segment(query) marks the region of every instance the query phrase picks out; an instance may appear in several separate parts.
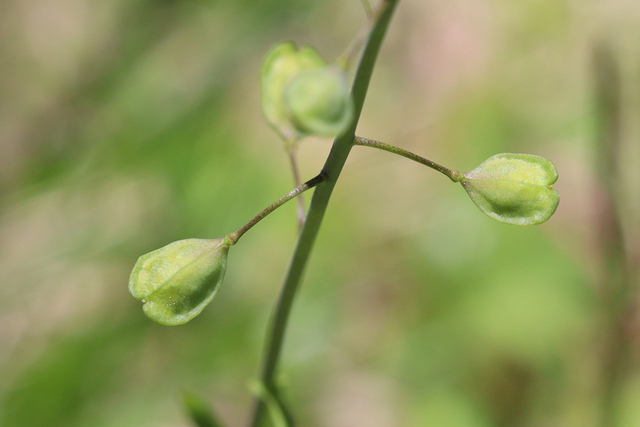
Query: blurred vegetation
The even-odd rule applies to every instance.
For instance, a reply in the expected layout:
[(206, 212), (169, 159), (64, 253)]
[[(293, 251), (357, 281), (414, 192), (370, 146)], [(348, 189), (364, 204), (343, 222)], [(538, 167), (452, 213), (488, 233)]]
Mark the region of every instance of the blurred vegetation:
[[(535, 228), (510, 227), (489, 220), (473, 206), (462, 190), (438, 174), (388, 154), (356, 146), (337, 187), (290, 325), (282, 370), (287, 397), (302, 426), (636, 426), (640, 424), (640, 315), (638, 309), (640, 218), (640, 125), (636, 118), (640, 112), (640, 7), (634, 2), (464, 0), (446, 1), (402, 0), (376, 70), (358, 133), (407, 148), (452, 168), (468, 170), (498, 152), (530, 152), (553, 160), (559, 171), (560, 208), (550, 222)], [(227, 277), (214, 303), (199, 317), (185, 326), (170, 328), (151, 323), (127, 290), (128, 275), (138, 256), (175, 240), (193, 237), (215, 238), (233, 231), (293, 186), (283, 146), (261, 117), (257, 81), (261, 58), (271, 45), (285, 38), (314, 45), (330, 60), (340, 53), (365, 18), (359, 1), (227, 0), (158, 0), (95, 2), (84, 0), (4, 0), (0, 6), (0, 426), (191, 426), (181, 405), (185, 391), (193, 391), (210, 403), (226, 426), (246, 422), (265, 329), (296, 234), (295, 207), (287, 205), (249, 233), (230, 255)], [(331, 142), (312, 138), (300, 147), (302, 179), (313, 177), (322, 164)]]

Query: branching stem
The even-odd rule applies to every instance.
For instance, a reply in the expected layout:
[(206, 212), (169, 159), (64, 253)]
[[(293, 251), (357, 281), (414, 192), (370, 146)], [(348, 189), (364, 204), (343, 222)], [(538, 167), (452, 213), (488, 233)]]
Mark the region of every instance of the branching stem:
[(335, 61), (338, 66), (345, 70), (348, 70), (367, 39), (373, 26), (376, 22), (376, 15), (367, 0), (363, 0), (363, 5), (368, 19), (365, 25), (362, 26), (356, 35), (351, 41), (342, 54)]
[[(296, 141), (288, 141), (286, 145), (294, 180), (296, 187), (301, 185), (300, 175), (298, 165), (296, 151)], [(298, 227), (301, 231), (306, 216), (305, 211), (305, 206), (303, 197), (300, 195), (297, 199), (297, 207)]]
[[(316, 239), (333, 190), (353, 145), (356, 129), (380, 47), (398, 0), (383, 0), (373, 19), (373, 25), (364, 44), (361, 57), (354, 79), (351, 93), (354, 103), (354, 117), (350, 126), (344, 133), (336, 138), (321, 173), (325, 179), (314, 192), (305, 222), (296, 244), (268, 332), (261, 375), (261, 382), (268, 391), (278, 399), (280, 394), (275, 383), (275, 376), (278, 366), (288, 320), (296, 293)], [(264, 402), (258, 398), (255, 403), (251, 426), (256, 427), (261, 426), (266, 412)]]
[(374, 11), (371, 5), (368, 0), (361, 0), (361, 2), (367, 16), (367, 17), (371, 17), (374, 15)]
[(298, 196), (304, 192), (320, 184), (324, 179), (323, 173), (300, 185), (270, 205), (253, 218), (246, 224), (236, 231), (227, 235), (226, 239), (229, 244), (235, 244), (246, 232), (272, 212), (288, 201)]
[(457, 170), (452, 170), (445, 167), (425, 158), (404, 149), (385, 143), (369, 139), (356, 136), (355, 138), (354, 145), (358, 145), (380, 149), (389, 152), (399, 155), (417, 162), (433, 169), (447, 176), (454, 182), (460, 182), (464, 179), (464, 175)]

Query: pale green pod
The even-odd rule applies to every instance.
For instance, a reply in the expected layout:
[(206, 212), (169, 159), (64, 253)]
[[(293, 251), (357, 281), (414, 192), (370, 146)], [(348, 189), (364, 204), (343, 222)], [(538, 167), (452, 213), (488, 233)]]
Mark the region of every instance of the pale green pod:
[(297, 140), (303, 136), (295, 128), (290, 121), (283, 99), (286, 85), (302, 70), (326, 67), (326, 63), (312, 47), (307, 46), (297, 47), (291, 42), (282, 42), (272, 47), (267, 54), (263, 62), (260, 79), (261, 89), (261, 100), (263, 113), (268, 123), (287, 140)]
[(461, 183), (475, 204), (486, 214), (492, 218), (504, 223), (519, 225), (536, 225), (544, 222), (550, 218), (556, 210), (559, 203), (559, 193), (550, 186), (557, 181), (558, 176), (556, 168), (549, 160), (537, 155), (504, 153), (492, 156), (476, 168), (464, 174)]
[(285, 107), (296, 130), (303, 134), (327, 137), (334, 137), (344, 132), (351, 123), (354, 113), (354, 107), (348, 84), (346, 73), (336, 67), (325, 67), (321, 68), (302, 70), (287, 84), (284, 94)]
[(212, 300), (216, 294), (225, 275), (229, 243), (222, 239), (187, 239), (174, 242), (140, 257), (136, 263), (130, 276), (129, 287), (131, 295), (143, 302), (143, 311), (149, 318), (163, 325), (178, 325), (186, 323), (198, 315)]

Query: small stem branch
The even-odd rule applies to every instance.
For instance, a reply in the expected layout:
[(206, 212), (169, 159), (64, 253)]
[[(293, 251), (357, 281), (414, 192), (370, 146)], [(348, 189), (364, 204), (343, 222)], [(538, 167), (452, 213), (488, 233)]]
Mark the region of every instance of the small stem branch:
[[(295, 141), (287, 142), (287, 150), (289, 157), (291, 167), (293, 172), (294, 182), (296, 186), (300, 186), (301, 182), (300, 177), (296, 153), (295, 149), (296, 149)], [(298, 226), (299, 230), (301, 230), (305, 220), (305, 211), (304, 200), (302, 196), (297, 198), (297, 206)]]
[(371, 18), (374, 14), (374, 11), (371, 5), (368, 0), (361, 0), (361, 2), (367, 16), (367, 17)]
[(316, 186), (325, 179), (322, 173), (300, 185), (267, 207), (242, 227), (235, 232), (229, 234), (225, 237), (229, 243), (233, 245), (251, 228), (275, 210), (291, 199)]
[(335, 61), (338, 66), (347, 71), (352, 62), (356, 57), (367, 38), (372, 28), (376, 21), (376, 16), (371, 7), (366, 0), (364, 0), (363, 5), (368, 19), (365, 25), (363, 25), (344, 51)]
[(369, 139), (356, 136), (355, 138), (354, 145), (358, 145), (375, 148), (399, 155), (414, 161), (431, 168), (447, 176), (454, 182), (460, 182), (464, 179), (464, 175), (457, 170), (452, 170), (445, 167), (434, 162), (409, 151), (389, 144)]

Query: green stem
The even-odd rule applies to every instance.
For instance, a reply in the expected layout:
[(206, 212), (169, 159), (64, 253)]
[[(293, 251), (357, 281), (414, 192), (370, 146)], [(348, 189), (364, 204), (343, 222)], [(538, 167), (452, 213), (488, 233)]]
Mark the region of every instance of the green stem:
[(324, 178), (323, 173), (300, 185), (270, 205), (253, 218), (246, 224), (235, 232), (228, 234), (225, 238), (229, 244), (233, 245), (250, 229), (265, 217), (288, 201), (323, 182)]
[(370, 18), (364, 26), (359, 31), (341, 55), (337, 57), (335, 63), (343, 70), (347, 71), (350, 67), (357, 54), (359, 53), (360, 49), (370, 33), (371, 29), (375, 22), (372, 18), (372, 15), (366, 15)]
[[(291, 167), (293, 172), (294, 182), (296, 186), (300, 186), (300, 177), (296, 153), (296, 145), (295, 141), (287, 141), (287, 150), (289, 157)], [(304, 200), (302, 196), (297, 198), (297, 208), (298, 226), (299, 230), (301, 230), (305, 220), (305, 209)]]
[(445, 167), (425, 158), (404, 149), (385, 143), (369, 139), (356, 136), (355, 138), (354, 145), (358, 145), (380, 149), (389, 152), (399, 155), (417, 162), (433, 169), (447, 176), (454, 182), (460, 182), (464, 179), (464, 175), (457, 170), (452, 170)]
[(290, 427), (293, 425), (293, 421), (279, 398), (270, 393), (270, 392), (264, 385), (257, 381), (255, 381), (251, 386), (255, 395), (259, 397), (261, 401), (265, 404), (269, 413), (272, 423), (274, 427)]
[(598, 341), (603, 347), (601, 354), (601, 376), (602, 380), (601, 391), (602, 405), (600, 426), (611, 426), (620, 424), (617, 405), (621, 391), (625, 386), (631, 367), (631, 347), (630, 336), (626, 328), (635, 303), (633, 296), (639, 291), (631, 277), (625, 241), (624, 227), (620, 218), (623, 209), (622, 200), (616, 197), (617, 190), (622, 187), (620, 164), (620, 149), (623, 143), (622, 126), (622, 87), (619, 66), (608, 43), (603, 43), (596, 46), (594, 53), (594, 60), (596, 83), (596, 99), (598, 103), (598, 146), (599, 152), (597, 164), (604, 191), (599, 201), (601, 215), (597, 224), (597, 233), (599, 246), (602, 250), (604, 271), (599, 286), (602, 308), (603, 329)]
[[(261, 382), (273, 395), (278, 396), (277, 388), (275, 384), (275, 376), (282, 348), (287, 323), (293, 302), (325, 213), (330, 197), (352, 147), (355, 136), (355, 132), (362, 109), (378, 53), (392, 15), (398, 0), (384, 0), (374, 19), (374, 24), (365, 43), (352, 88), (352, 93), (355, 109), (354, 118), (349, 129), (336, 138), (322, 171), (325, 180), (314, 192), (304, 226), (299, 236), (270, 326), (268, 333), (261, 375)], [(265, 405), (260, 399), (256, 399), (251, 425), (256, 427), (261, 425), (265, 414)]]
[(373, 9), (371, 6), (371, 5), (368, 0), (361, 0), (361, 2), (367, 16), (368, 17), (372, 17), (374, 13)]

